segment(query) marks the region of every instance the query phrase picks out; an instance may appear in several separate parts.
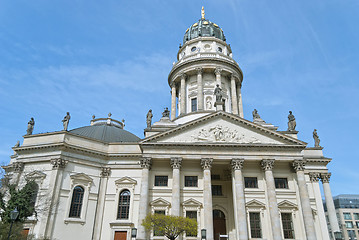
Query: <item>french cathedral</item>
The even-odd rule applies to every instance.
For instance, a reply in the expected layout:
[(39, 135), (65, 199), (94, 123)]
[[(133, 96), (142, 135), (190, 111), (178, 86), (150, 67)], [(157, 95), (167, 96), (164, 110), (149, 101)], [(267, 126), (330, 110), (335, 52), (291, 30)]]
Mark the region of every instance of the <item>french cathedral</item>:
[[(153, 213), (193, 218), (198, 222), (197, 234), (182, 234), (178, 239), (189, 240), (201, 239), (216, 240), (224, 239), (233, 240), (264, 239), (269, 240), (295, 239), (320, 240), (332, 239), (339, 228), (329, 183), (331, 174), (327, 167), (331, 160), (323, 155), (317, 134), (313, 134), (316, 144), (312, 147), (297, 138), (295, 111), (288, 114), (288, 129), (281, 131), (274, 125), (263, 120), (257, 110), (253, 110), (253, 116), (244, 118), (242, 92), (243, 73), (239, 65), (232, 57), (232, 51), (220, 26), (206, 18), (202, 7), (202, 17), (186, 30), (174, 64), (168, 76), (168, 84), (171, 90), (171, 104), (158, 122), (153, 121), (151, 109), (147, 114), (147, 124), (143, 139), (125, 130), (123, 122), (112, 118), (112, 114), (99, 118), (93, 117), (89, 125), (74, 129), (68, 129), (69, 113), (63, 120), (64, 130), (45, 133), (33, 133), (34, 121), (30, 121), (22, 143), (16, 145), (9, 165), (5, 167), (7, 177), (20, 188), (32, 179), (37, 183), (38, 189), (35, 207), (38, 214), (29, 218), (24, 226), (30, 234), (51, 239), (66, 240), (95, 240), (166, 239), (161, 233), (146, 230), (141, 223), (148, 214)], [(324, 212), (321, 188), (325, 197), (328, 214), (329, 230)]]

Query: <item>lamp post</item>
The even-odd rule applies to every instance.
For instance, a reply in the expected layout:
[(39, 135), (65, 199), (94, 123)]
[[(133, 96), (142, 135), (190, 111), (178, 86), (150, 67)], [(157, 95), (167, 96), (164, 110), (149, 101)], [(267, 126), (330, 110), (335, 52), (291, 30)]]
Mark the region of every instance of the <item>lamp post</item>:
[(16, 207), (15, 209), (10, 212), (10, 215), (11, 223), (8, 235), (8, 238), (7, 239), (9, 240), (10, 238), (12, 227), (14, 222), (17, 218), (19, 214), (18, 210), (17, 209)]
[(342, 240), (343, 239), (342, 232), (338, 231), (336, 232), (334, 232), (335, 240)]
[(137, 234), (137, 228), (132, 228), (131, 231), (131, 238), (136, 238)]
[(206, 239), (206, 229), (202, 229), (201, 232), (201, 239)]

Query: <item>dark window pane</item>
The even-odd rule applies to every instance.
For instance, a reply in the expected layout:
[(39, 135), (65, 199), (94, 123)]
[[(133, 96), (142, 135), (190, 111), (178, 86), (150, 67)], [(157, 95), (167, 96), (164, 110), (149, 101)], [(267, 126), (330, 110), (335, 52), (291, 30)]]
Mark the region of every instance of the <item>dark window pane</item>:
[[(197, 211), (186, 211), (186, 217), (189, 218), (193, 219), (197, 221)], [(193, 234), (187, 234), (186, 232), (186, 236), (191, 237), (197, 237), (197, 233)]]
[(192, 98), (191, 101), (191, 106), (192, 112), (198, 111), (197, 110), (197, 98)]
[(287, 178), (277, 178), (273, 179), (275, 180), (275, 187), (277, 188), (284, 189), (288, 189), (288, 183)]
[(246, 177), (244, 178), (245, 182), (245, 188), (258, 188), (258, 184), (257, 179), (256, 177)]
[(250, 213), (249, 214), (250, 220), (251, 238), (260, 238), (262, 237), (261, 232), (261, 226), (260, 217), (260, 213), (256, 212), (252, 212)]
[(188, 187), (197, 187), (198, 185), (198, 177), (196, 176), (185, 176), (185, 186)]
[(123, 190), (120, 194), (119, 199), (118, 210), (117, 219), (128, 219), (129, 215), (130, 201), (130, 191), (128, 190)]
[(83, 201), (84, 189), (80, 186), (76, 186), (73, 191), (72, 199), (71, 204), (70, 210), (69, 217), (80, 218), (81, 214), (82, 202)]
[(215, 196), (222, 196), (222, 186), (220, 185), (212, 185), (212, 195)]
[(168, 186), (168, 176), (155, 176), (155, 186)]
[(294, 230), (293, 226), (292, 217), (291, 213), (281, 213), (282, 222), (284, 237), (286, 239), (293, 239), (294, 237)]
[(211, 175), (211, 180), (220, 180), (220, 175), (216, 174), (212, 174), (214, 175)]

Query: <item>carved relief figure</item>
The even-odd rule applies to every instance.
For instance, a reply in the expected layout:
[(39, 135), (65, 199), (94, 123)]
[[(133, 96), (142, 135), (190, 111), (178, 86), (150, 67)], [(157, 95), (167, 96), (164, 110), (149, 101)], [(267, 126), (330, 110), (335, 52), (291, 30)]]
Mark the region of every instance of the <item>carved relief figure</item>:
[(292, 111), (289, 111), (288, 120), (288, 131), (295, 131), (296, 123), (296, 121), (294, 115), (293, 116)]
[(319, 137), (317, 133), (317, 129), (314, 129), (313, 133), (314, 143), (314, 147), (322, 147), (320, 145), (320, 141)]
[(153, 117), (152, 110), (150, 109), (147, 114), (146, 116), (146, 120), (147, 128), (151, 128), (152, 118)]
[(34, 127), (35, 123), (34, 118), (31, 118), (29, 122), (28, 121), (27, 131), (26, 135), (32, 135), (32, 134)]
[(63, 123), (64, 130), (67, 131), (70, 118), (71, 118), (69, 112), (67, 112), (67, 114), (62, 121)]

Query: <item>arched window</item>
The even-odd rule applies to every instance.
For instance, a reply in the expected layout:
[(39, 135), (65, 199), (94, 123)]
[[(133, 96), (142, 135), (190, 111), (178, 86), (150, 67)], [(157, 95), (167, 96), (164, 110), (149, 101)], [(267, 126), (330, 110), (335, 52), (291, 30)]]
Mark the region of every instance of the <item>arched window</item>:
[(80, 218), (81, 214), (82, 202), (83, 202), (84, 190), (81, 186), (76, 186), (73, 191), (72, 199), (71, 204), (70, 210), (69, 217)]
[(130, 191), (128, 190), (124, 190), (120, 193), (119, 198), (118, 210), (117, 219), (128, 219), (129, 217), (130, 199)]

